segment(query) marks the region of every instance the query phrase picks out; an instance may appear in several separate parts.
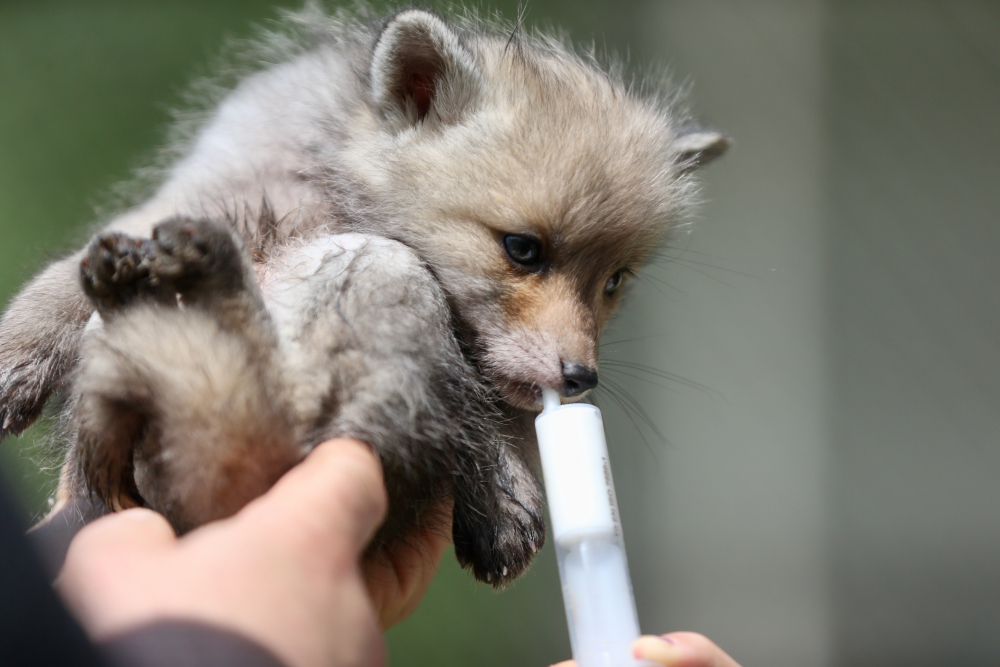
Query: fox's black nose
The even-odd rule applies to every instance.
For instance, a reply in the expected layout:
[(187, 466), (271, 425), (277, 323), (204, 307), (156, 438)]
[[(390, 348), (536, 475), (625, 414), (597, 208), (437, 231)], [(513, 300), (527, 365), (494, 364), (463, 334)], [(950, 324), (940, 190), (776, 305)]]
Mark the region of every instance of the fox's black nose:
[(578, 395), (598, 385), (598, 375), (596, 371), (578, 363), (564, 362), (562, 364), (563, 379), (564, 377), (565, 396), (570, 397)]

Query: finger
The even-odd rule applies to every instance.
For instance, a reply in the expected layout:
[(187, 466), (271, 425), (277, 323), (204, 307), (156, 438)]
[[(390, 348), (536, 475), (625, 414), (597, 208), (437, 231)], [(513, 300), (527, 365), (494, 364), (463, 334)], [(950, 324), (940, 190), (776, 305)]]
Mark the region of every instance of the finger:
[(683, 656), (682, 649), (673, 638), (650, 636), (642, 636), (632, 644), (633, 654), (636, 659), (653, 661), (668, 667), (680, 666)]
[(552, 667), (576, 667), (576, 665), (575, 661), (564, 661), (562, 662), (561, 662), (551, 666)]
[(449, 499), (423, 516), (426, 526), (388, 553), (364, 562), (364, 574), (369, 593), (379, 613), (379, 621), (384, 631), (403, 621), (415, 611), (431, 583), (445, 551), (450, 544), (452, 504)]
[[(325, 550), (347, 544), (354, 550), (354, 555), (360, 554), (384, 519), (388, 504), (380, 465), (368, 446), (356, 439), (338, 438), (319, 445), (298, 465), (285, 474), (269, 492), (249, 505), (246, 513), (273, 526), (274, 530), (289, 539), (316, 542), (315, 548)], [(255, 530), (257, 534), (268, 535), (269, 531)]]
[(150, 510), (142, 509), (132, 509), (98, 519), (82, 529), (71, 542), (65, 560), (55, 583), (56, 587), (76, 610), (86, 610), (91, 602), (88, 592), (99, 591), (95, 598), (100, 597), (100, 592), (112, 589), (120, 578), (122, 569), (137, 561), (148, 562), (156, 555), (176, 545), (177, 539), (171, 527), (163, 517)]
[(128, 550), (133, 551), (137, 549), (159, 549), (176, 543), (177, 538), (172, 528), (163, 516), (151, 510), (136, 508), (108, 515), (97, 520), (80, 530), (71, 542), (67, 559), (76, 551), (90, 551), (96, 549), (103, 552), (112, 553)]
[(736, 661), (711, 640), (702, 634), (693, 632), (674, 632), (663, 636), (664, 639), (671, 639), (677, 642), (690, 657), (692, 663), (682, 663), (685, 667), (689, 664), (695, 667), (703, 665), (707, 667), (741, 667)]
[(661, 636), (644, 636), (633, 642), (633, 653), (636, 658), (654, 661), (666, 667), (740, 667), (737, 663), (713, 642), (703, 635), (691, 632), (676, 632)]

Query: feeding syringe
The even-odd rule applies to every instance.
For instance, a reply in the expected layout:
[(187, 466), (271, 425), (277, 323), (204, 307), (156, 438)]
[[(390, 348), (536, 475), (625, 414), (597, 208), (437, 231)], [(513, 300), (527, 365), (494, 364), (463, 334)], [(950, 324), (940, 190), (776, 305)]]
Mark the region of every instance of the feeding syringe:
[(609, 462), (601, 412), (594, 405), (582, 404), (561, 405), (557, 392), (546, 389), (542, 391), (544, 409), (535, 422), (573, 655), (579, 667), (637, 667), (655, 664), (633, 658), (631, 645), (640, 634)]

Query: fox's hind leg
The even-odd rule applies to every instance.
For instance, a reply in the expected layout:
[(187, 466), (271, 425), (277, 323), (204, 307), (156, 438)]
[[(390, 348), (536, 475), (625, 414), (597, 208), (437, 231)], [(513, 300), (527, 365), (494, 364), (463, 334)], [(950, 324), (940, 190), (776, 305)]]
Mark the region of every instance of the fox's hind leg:
[(104, 326), (86, 337), (75, 382), (76, 444), (67, 464), (86, 488), (113, 509), (143, 504), (164, 513), (178, 532), (233, 513), (265, 490), (301, 456), (295, 436), (283, 413), (280, 378), (274, 367), (275, 335), (254, 279), (251, 263), (230, 230), (211, 222), (177, 218), (156, 226), (152, 239), (140, 240), (117, 234), (102, 234), (94, 240), (80, 269), (84, 290), (101, 312)]
[[(150, 410), (148, 392), (142, 392), (122, 355), (112, 355), (107, 347), (87, 340), (83, 346), (83, 367), (76, 370), (75, 392), (67, 409), (75, 414), (75, 441), (68, 453), (57, 495), (60, 502), (91, 492), (110, 509), (119, 510), (142, 505), (143, 501), (136, 488), (133, 464), (133, 449), (145, 429), (146, 415)], [(150, 260), (156, 252), (151, 240), (131, 237), (119, 232), (104, 232), (97, 235), (86, 248), (78, 265), (79, 284), (102, 320), (102, 327), (112, 329), (119, 315), (144, 304), (169, 308), (176, 307), (176, 293), (169, 284), (160, 281), (150, 269)], [(95, 391), (101, 385), (115, 388), (114, 397), (107, 391)], [(106, 335), (99, 332), (96, 336), (106, 342)]]

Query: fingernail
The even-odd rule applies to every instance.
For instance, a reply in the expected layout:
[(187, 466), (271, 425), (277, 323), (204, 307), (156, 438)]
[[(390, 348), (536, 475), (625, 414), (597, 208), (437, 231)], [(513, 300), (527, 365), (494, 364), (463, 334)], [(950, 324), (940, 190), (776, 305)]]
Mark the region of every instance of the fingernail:
[(665, 665), (674, 665), (680, 657), (681, 648), (677, 639), (665, 635), (661, 636), (649, 635), (638, 638), (633, 645), (633, 654), (636, 659), (653, 661)]

